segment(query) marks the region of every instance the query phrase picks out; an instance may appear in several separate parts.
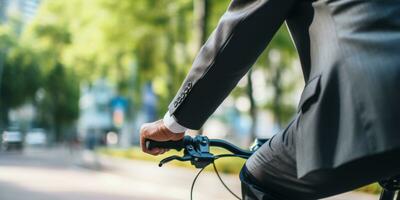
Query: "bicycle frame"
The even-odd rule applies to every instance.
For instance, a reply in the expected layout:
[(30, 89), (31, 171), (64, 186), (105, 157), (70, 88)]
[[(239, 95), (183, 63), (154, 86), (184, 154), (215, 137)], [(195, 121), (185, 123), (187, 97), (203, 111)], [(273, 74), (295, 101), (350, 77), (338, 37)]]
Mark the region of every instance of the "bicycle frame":
[(396, 176), (387, 180), (380, 181), (379, 183), (383, 190), (382, 191), (380, 196), (380, 200), (400, 200), (400, 176)]

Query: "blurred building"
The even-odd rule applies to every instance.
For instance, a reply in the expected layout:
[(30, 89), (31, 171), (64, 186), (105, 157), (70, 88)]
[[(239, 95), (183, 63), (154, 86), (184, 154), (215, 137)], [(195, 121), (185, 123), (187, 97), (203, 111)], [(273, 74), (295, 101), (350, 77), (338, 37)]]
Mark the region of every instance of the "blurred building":
[(105, 79), (100, 79), (91, 84), (87, 84), (82, 86), (81, 91), (81, 96), (79, 104), (80, 106), (80, 115), (78, 121), (78, 131), (79, 137), (83, 139), (94, 138), (99, 142), (104, 142), (105, 137), (108, 132), (113, 130), (114, 125), (113, 124), (112, 112), (110, 104), (115, 95), (115, 91), (113, 87), (109, 85)]
[(3, 23), (6, 19), (7, 2), (7, 0), (0, 0), (0, 23)]
[(8, 20), (10, 16), (15, 16), (21, 19), (24, 24), (28, 23), (29, 22), (33, 19), (36, 14), (41, 2), (41, 0), (0, 0), (0, 22), (4, 22)]

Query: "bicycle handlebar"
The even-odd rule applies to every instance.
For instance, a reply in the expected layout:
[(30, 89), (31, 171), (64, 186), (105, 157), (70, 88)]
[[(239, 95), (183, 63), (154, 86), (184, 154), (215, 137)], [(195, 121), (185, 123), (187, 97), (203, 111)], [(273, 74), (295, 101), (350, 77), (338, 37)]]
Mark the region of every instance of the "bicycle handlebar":
[(174, 149), (178, 151), (182, 150), (184, 148), (184, 144), (183, 139), (182, 140), (174, 141), (165, 141), (163, 142), (151, 140), (146, 140), (145, 142), (146, 148), (150, 150), (155, 148), (159, 148)]
[[(168, 141), (162, 142), (151, 140), (145, 140), (145, 147), (150, 150), (154, 148), (161, 148), (174, 149), (178, 151), (184, 149), (182, 156), (174, 155), (164, 158), (159, 162), (159, 167), (161, 167), (165, 164), (169, 162), (174, 160), (179, 161), (190, 161), (191, 165), (199, 169), (201, 169), (195, 179), (192, 185), (191, 194), (191, 198), (192, 200), (193, 187), (196, 180), (199, 175), (208, 165), (213, 164), (216, 173), (223, 184), (236, 198), (241, 199), (231, 191), (224, 183), (219, 175), (215, 165), (214, 161), (220, 158), (227, 157), (237, 157), (245, 159), (249, 158), (253, 152), (257, 150), (257, 148), (252, 148), (251, 151), (244, 150), (226, 141), (218, 139), (209, 139), (207, 136), (199, 135), (195, 137), (185, 136), (182, 140), (176, 141)], [(209, 151), (211, 146), (222, 148), (231, 152), (231, 153), (215, 155)], [(259, 146), (261, 142), (257, 142), (255, 146)]]
[(157, 148), (161, 148), (174, 149), (178, 151), (182, 150), (185, 146), (190, 145), (195, 146), (196, 142), (201, 144), (204, 145), (208, 145), (211, 147), (219, 147), (227, 150), (234, 154), (246, 156), (250, 156), (253, 152), (245, 150), (242, 149), (226, 141), (219, 139), (211, 139), (205, 140), (203, 135), (199, 142), (196, 139), (189, 136), (185, 136), (182, 140), (174, 141), (166, 141), (162, 142), (151, 140), (146, 140), (145, 144), (147, 149), (152, 150), (150, 149)]
[[(250, 157), (266, 140), (256, 140), (255, 144), (251, 149), (251, 151), (241, 149), (233, 144), (223, 140), (219, 139), (210, 139), (206, 136), (200, 135), (195, 137), (185, 136), (182, 140), (174, 141), (166, 141), (162, 142), (158, 141), (150, 140), (149, 139), (145, 141), (146, 148), (150, 150), (154, 148), (159, 148), (174, 149), (178, 151), (184, 150), (182, 157), (174, 155), (163, 159), (160, 161), (159, 166), (161, 166), (164, 164), (173, 160), (184, 161), (189, 161), (197, 168), (203, 168), (217, 159), (223, 157), (231, 156), (240, 157), (246, 159)], [(210, 152), (210, 147), (219, 147), (229, 151), (232, 154), (227, 154), (215, 155)]]
[(246, 156), (251, 156), (254, 152), (246, 150), (244, 150), (234, 145), (233, 144), (223, 140), (219, 139), (210, 139), (210, 146), (219, 147), (227, 150), (234, 154)]

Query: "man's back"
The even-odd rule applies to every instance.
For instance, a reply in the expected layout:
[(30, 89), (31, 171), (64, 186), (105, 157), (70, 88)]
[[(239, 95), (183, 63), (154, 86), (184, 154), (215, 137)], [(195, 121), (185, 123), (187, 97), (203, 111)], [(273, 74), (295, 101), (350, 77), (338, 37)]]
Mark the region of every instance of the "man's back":
[(297, 147), (299, 177), (318, 168), (336, 167), (351, 160), (386, 151), (400, 146), (400, 138), (398, 134), (400, 126), (400, 65), (400, 3), (396, 0), (347, 0), (327, 1), (323, 0), (314, 2), (300, 1), (298, 10), (294, 9), (287, 21), (298, 50), (302, 64), (305, 79), (307, 83), (299, 105), (299, 121)]

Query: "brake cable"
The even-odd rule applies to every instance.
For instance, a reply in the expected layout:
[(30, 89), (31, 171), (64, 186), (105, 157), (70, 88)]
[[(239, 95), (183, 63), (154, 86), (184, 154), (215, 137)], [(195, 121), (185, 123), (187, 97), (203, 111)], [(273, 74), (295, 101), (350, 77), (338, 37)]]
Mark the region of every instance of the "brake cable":
[[(241, 200), (241, 198), (230, 189), (223, 180), (218, 171), (216, 167), (216, 165), (214, 161), (212, 162), (213, 168), (218, 178), (222, 184), (236, 199)], [(203, 171), (206, 168), (204, 167), (202, 168), (201, 168), (195, 177), (193, 181), (191, 186), (190, 199), (193, 200), (193, 194), (194, 186), (199, 176)], [(231, 154), (219, 154), (221, 155), (216, 155), (214, 160), (216, 160), (220, 158), (228, 157), (232, 157), (247, 158), (247, 156)]]
[[(254, 144), (249, 151), (245, 151), (240, 149), (233, 145), (222, 140), (215, 139), (213, 140), (209, 140), (208, 137), (199, 135), (193, 138), (189, 136), (185, 136), (182, 140), (178, 141), (170, 141), (162, 142), (150, 140), (145, 141), (146, 148), (149, 149), (156, 147), (163, 148), (174, 149), (178, 151), (184, 149), (184, 155), (181, 157), (176, 155), (165, 158), (160, 161), (159, 165), (160, 167), (164, 164), (173, 160), (184, 161), (190, 161), (196, 168), (200, 169), (196, 175), (193, 181), (191, 186), (190, 199), (193, 200), (193, 196), (194, 186), (197, 180), (200, 175), (209, 164), (213, 164), (214, 171), (222, 184), (236, 199), (241, 200), (241, 198), (232, 191), (225, 183), (222, 179), (217, 169), (214, 161), (220, 158), (229, 157), (237, 157), (245, 159), (249, 158), (252, 153), (258, 149), (261, 145), (268, 140), (256, 140)], [(226, 154), (214, 155), (210, 153), (210, 144), (212, 146), (221, 147), (233, 153), (231, 154)]]
[(202, 168), (201, 168), (195, 177), (193, 181), (191, 186), (190, 199), (193, 200), (193, 194), (194, 186), (196, 182), (196, 181), (201, 173), (205, 168), (206, 167)]
[(241, 198), (232, 191), (225, 183), (222, 179), (216, 167), (215, 162), (212, 163), (213, 165), (214, 170), (218, 177), (220, 181), (227, 190), (235, 197), (239, 200), (241, 200)]

